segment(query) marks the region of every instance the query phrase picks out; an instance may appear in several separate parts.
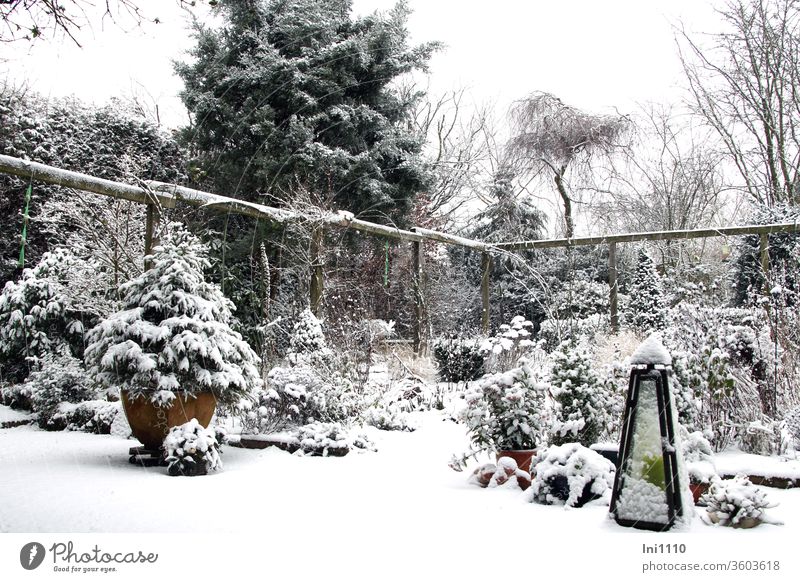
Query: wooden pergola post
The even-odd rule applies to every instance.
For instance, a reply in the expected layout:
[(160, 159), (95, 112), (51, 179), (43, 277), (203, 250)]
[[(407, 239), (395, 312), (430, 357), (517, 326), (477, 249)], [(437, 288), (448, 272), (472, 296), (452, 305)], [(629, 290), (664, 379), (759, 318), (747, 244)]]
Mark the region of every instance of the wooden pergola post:
[(311, 235), (310, 250), (310, 264), (311, 270), (310, 293), (310, 307), (315, 316), (320, 317), (322, 308), (324, 287), (323, 270), (324, 265), (322, 256), (324, 237), (324, 230), (322, 225), (318, 225), (313, 228)]
[(481, 255), (481, 267), (482, 271), (481, 282), (482, 310), (482, 333), (488, 334), (490, 326), (490, 281), (491, 257), (489, 253), (484, 251)]
[(422, 241), (415, 241), (411, 243), (412, 247), (412, 279), (414, 302), (414, 315), (412, 323), (413, 346), (415, 354), (420, 356), (423, 351), (425, 344), (425, 317), (423, 287), (422, 283), (423, 271), (423, 264)]
[(619, 332), (618, 297), (617, 262), (616, 251), (616, 242), (611, 242), (608, 246), (609, 253), (608, 258), (608, 280), (610, 291), (609, 299), (610, 303), (610, 325), (612, 333)]
[(154, 247), (159, 244), (158, 232), (161, 215), (159, 206), (155, 203), (150, 202), (146, 206), (146, 218), (145, 229), (144, 252), (145, 256), (144, 265), (145, 270), (149, 270), (152, 266), (152, 260), (146, 258), (152, 255)]
[(770, 290), (769, 285), (769, 273), (770, 267), (768, 233), (760, 233), (760, 264), (764, 280), (764, 285), (763, 292), (768, 295)]

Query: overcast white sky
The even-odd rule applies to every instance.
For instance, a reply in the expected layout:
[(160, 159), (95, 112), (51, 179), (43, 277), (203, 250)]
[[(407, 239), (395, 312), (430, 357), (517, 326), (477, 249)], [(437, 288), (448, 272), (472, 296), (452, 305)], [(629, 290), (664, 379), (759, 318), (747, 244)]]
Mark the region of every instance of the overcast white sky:
[[(718, 27), (711, 5), (715, 0), (491, 0), (409, 0), (414, 12), (408, 25), (414, 42), (440, 40), (448, 47), (432, 61), (431, 89), (438, 91), (467, 86), (477, 102), (492, 100), (502, 107), (534, 90), (546, 90), (581, 108), (601, 111), (616, 107), (627, 113), (640, 101), (673, 101), (679, 99), (680, 67), (675, 48), (673, 26), (682, 21), (693, 31), (712, 31)], [(49, 39), (30, 45), (25, 42), (1, 46), (3, 62), (0, 69), (16, 80), (25, 79), (34, 90), (56, 96), (74, 94), (89, 101), (102, 102), (112, 96), (134, 92), (150, 95), (159, 105), (163, 121), (170, 126), (182, 123), (185, 115), (176, 94), (182, 85), (172, 72), (172, 60), (180, 57), (191, 44), (186, 28), (187, 17), (174, 0), (139, 0), (146, 14), (160, 17), (162, 24), (146, 24), (140, 29), (96, 22), (79, 35), (84, 48), (78, 48), (66, 39)], [(391, 7), (394, 0), (354, 0), (355, 11), (362, 14)]]

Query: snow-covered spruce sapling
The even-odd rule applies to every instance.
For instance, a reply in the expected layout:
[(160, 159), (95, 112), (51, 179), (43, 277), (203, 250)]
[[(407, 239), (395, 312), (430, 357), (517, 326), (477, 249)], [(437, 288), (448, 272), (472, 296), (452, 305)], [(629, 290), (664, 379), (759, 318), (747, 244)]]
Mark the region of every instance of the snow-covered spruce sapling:
[(629, 291), (630, 299), (628, 309), (630, 315), (629, 320), (630, 327), (642, 333), (646, 333), (665, 328), (666, 310), (666, 301), (660, 276), (656, 270), (653, 261), (642, 248), (638, 254), (637, 266), (633, 275)]
[(328, 363), (333, 355), (328, 346), (322, 328), (322, 324), (310, 309), (305, 309), (301, 314), (292, 331), (287, 359), (293, 365), (318, 365)]
[(558, 446), (552, 446), (539, 452), (533, 462), (535, 473), (530, 494), (533, 501), (544, 504), (564, 504), (571, 507), (579, 507), (610, 492), (613, 485), (615, 469), (611, 462), (596, 452), (577, 443), (569, 443)]
[(577, 441), (587, 447), (596, 442), (604, 427), (613, 420), (607, 407), (613, 405), (614, 395), (609, 389), (609, 385), (603, 383), (593, 369), (591, 360), (583, 348), (565, 342), (552, 354), (553, 364), (550, 377), (551, 393), (556, 403), (551, 442), (559, 445)]
[(164, 449), (168, 466), (168, 473), (172, 476), (189, 476), (204, 475), (211, 471), (215, 471), (223, 468), (220, 456), (221, 451), (214, 430), (202, 426), (195, 418), (182, 425), (172, 427), (164, 440)]
[(465, 393), (466, 405), (459, 416), (466, 426), (471, 443), (471, 449), (460, 457), (454, 457), (449, 465), (456, 470), (462, 470), (469, 458), (475, 458), (478, 453), (508, 450), (532, 450), (545, 441), (548, 427), (548, 412), (546, 408), (546, 386), (538, 380), (528, 365), (524, 364), (507, 372), (487, 376)]
[(171, 223), (160, 245), (154, 248), (151, 268), (121, 287), (122, 309), (101, 322), (89, 332), (85, 358), (90, 374), (103, 386), (115, 386), (128, 391), (132, 398), (145, 397), (159, 407), (170, 407), (178, 394), (190, 397), (201, 392), (212, 393), (220, 405), (233, 405), (262, 384), (259, 374), (259, 358), (237, 332), (233, 331), (232, 303), (224, 296), (218, 286), (205, 280), (203, 270), (209, 266), (206, 246), (179, 224)]

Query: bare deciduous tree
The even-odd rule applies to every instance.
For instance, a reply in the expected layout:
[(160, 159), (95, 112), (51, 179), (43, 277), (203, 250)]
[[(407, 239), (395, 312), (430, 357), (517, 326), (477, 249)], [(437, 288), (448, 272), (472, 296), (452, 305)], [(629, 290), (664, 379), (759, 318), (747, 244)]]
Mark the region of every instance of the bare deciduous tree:
[(722, 177), (721, 156), (714, 148), (707, 135), (679, 119), (671, 107), (648, 105), (637, 118), (637, 135), (632, 147), (622, 151), (617, 163), (612, 164), (612, 180), (614, 184), (610, 189), (610, 200), (596, 206), (610, 227), (632, 231), (655, 230), (678, 230), (694, 228), (712, 222), (717, 213), (724, 188)]
[(797, 204), (800, 200), (800, 185), (797, 180), (800, 169), (800, 76), (800, 5), (794, 0), (731, 0), (719, 12), (728, 30), (711, 36), (713, 43), (704, 47), (683, 30), (680, 35), (681, 56), (696, 111), (718, 134), (743, 181), (741, 188), (756, 202), (768, 205), (785, 202)]
[[(433, 185), (424, 198), (425, 213), (436, 219), (436, 227), (443, 228), (457, 220), (458, 215), (479, 188), (478, 184), (491, 170), (492, 155), (490, 151), (494, 142), (494, 126), (491, 105), (484, 105), (473, 108), (466, 102), (468, 94), (465, 89), (458, 89), (430, 99), (426, 90), (424, 98), (417, 103), (411, 123), (415, 132), (426, 137), (426, 153), (434, 178)], [(403, 88), (409, 96), (420, 93), (414, 85)]]
[[(33, 40), (49, 33), (55, 34), (62, 33), (72, 40), (76, 45), (81, 46), (76, 35), (81, 29), (91, 21), (90, 13), (98, 11), (95, 4), (89, 0), (0, 0), (0, 42), (7, 42), (19, 40)], [(100, 19), (115, 22), (131, 20), (137, 25), (146, 21), (158, 23), (160, 18), (146, 16), (136, 0), (101, 0), (99, 14)], [(176, 0), (181, 8), (190, 8), (196, 5), (196, 0)], [(217, 4), (217, 0), (210, 0), (209, 5), (213, 6)]]
[(544, 170), (551, 173), (563, 205), (566, 237), (571, 239), (575, 233), (572, 205), (573, 197), (566, 180), (567, 172), (580, 162), (587, 162), (595, 154), (609, 155), (618, 148), (621, 139), (628, 129), (629, 123), (626, 116), (589, 114), (567, 105), (554, 95), (543, 92), (535, 92), (515, 104), (511, 113), (514, 134), (509, 143), (510, 150), (523, 166), (538, 173)]

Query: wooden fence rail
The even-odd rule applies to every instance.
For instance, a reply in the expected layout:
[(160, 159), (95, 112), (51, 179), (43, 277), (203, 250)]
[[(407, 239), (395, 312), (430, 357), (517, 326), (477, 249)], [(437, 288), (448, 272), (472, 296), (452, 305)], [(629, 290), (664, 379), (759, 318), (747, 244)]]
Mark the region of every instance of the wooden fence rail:
[[(274, 222), (308, 221), (317, 225), (354, 230), (364, 233), (411, 243), (414, 273), (412, 280), (415, 302), (413, 329), (415, 350), (420, 351), (424, 345), (425, 314), (422, 284), (423, 271), (421, 242), (430, 241), (463, 247), (481, 253), (482, 328), (485, 334), (489, 331), (490, 295), (489, 291), (492, 255), (524, 250), (592, 245), (609, 245), (610, 325), (614, 331), (619, 328), (617, 268), (617, 244), (643, 241), (680, 240), (759, 234), (761, 267), (767, 273), (769, 267), (768, 234), (800, 232), (799, 222), (665, 231), (612, 234), (599, 236), (505, 242), (492, 244), (415, 226), (407, 230), (358, 219), (348, 213), (331, 213), (318, 208), (310, 215), (232, 198), (177, 185), (151, 181), (133, 185), (97, 177), (0, 154), (0, 172), (28, 179), (148, 205), (146, 236), (146, 247), (148, 251), (152, 248), (161, 208), (175, 208), (177, 201), (195, 207), (233, 213)], [(317, 314), (321, 311), (324, 292), (322, 254), (324, 229), (313, 225), (311, 241), (312, 270), (310, 286), (310, 304)]]

